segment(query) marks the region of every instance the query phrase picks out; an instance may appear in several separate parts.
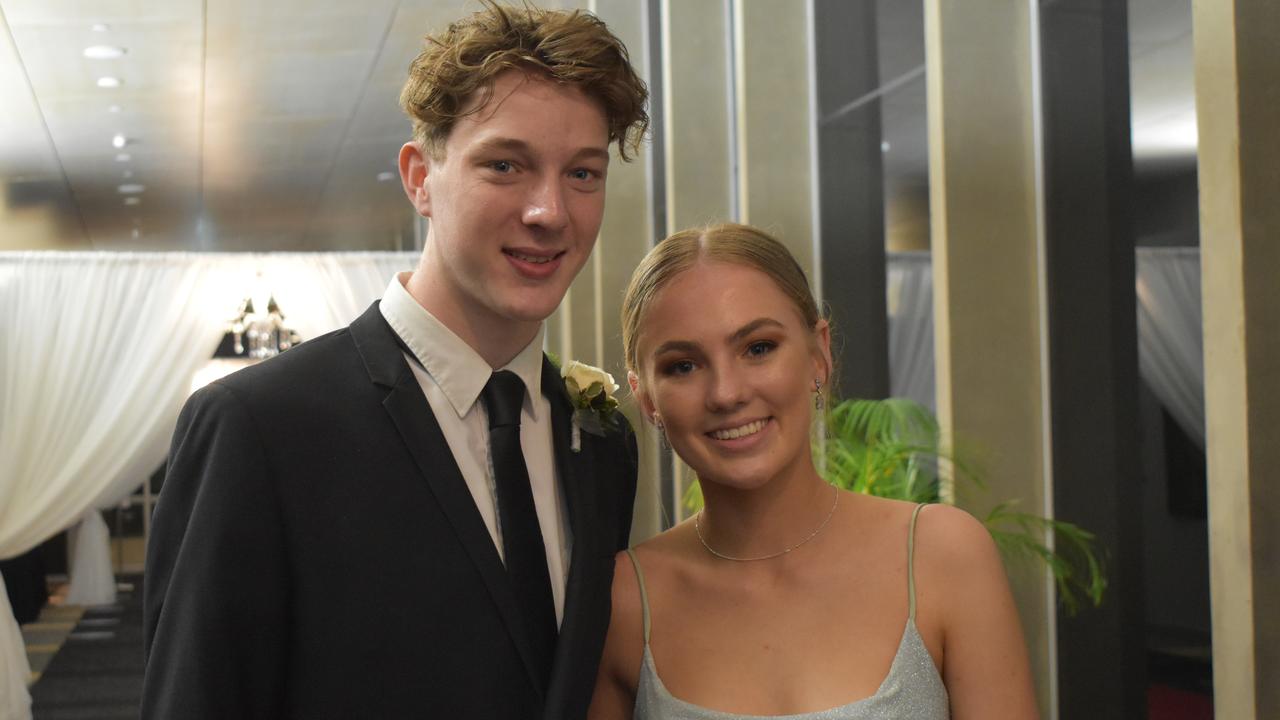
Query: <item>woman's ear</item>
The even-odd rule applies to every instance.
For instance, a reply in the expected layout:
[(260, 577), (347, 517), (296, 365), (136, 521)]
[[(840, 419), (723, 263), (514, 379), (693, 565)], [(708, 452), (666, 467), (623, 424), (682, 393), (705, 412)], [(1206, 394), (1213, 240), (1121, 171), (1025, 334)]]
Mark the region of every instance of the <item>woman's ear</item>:
[(833, 361), (831, 351), (831, 342), (830, 323), (825, 319), (821, 319), (814, 325), (814, 339), (815, 343), (814, 352), (814, 377), (821, 380), (824, 386), (829, 386), (833, 369)]
[(635, 372), (629, 370), (627, 377), (632, 394), (635, 398), (643, 415), (646, 419), (651, 421), (655, 410), (654, 405), (651, 398), (647, 392), (640, 384), (639, 378)]
[(427, 180), (430, 170), (430, 160), (417, 141), (403, 144), (398, 157), (398, 165), (404, 191), (418, 214), (424, 217), (431, 217), (431, 208)]

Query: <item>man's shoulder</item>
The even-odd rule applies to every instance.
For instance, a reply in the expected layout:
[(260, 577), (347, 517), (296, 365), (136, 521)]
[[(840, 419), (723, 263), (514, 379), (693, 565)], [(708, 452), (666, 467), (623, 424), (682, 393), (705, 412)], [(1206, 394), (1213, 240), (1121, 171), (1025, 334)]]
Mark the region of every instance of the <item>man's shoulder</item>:
[(254, 392), (267, 389), (263, 386), (276, 386), (283, 382), (294, 382), (311, 377), (316, 373), (356, 357), (356, 348), (350, 336), (350, 328), (342, 328), (302, 343), (280, 354), (232, 373), (220, 379), (220, 383), (236, 392)]
[(192, 396), (187, 405), (213, 411), (234, 404), (263, 421), (273, 421), (283, 417), (297, 418), (313, 413), (329, 413), (335, 408), (354, 407), (369, 399), (368, 393), (374, 386), (365, 358), (348, 328), (342, 328), (305, 342), (278, 355), (220, 378)]

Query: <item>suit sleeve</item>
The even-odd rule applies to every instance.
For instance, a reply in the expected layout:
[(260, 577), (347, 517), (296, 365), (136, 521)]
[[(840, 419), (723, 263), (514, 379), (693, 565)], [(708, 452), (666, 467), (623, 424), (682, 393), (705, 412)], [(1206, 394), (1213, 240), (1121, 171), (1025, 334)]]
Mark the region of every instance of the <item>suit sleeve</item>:
[(144, 647), (145, 669), (142, 718), (263, 718), (283, 716), (288, 627), (288, 569), (279, 503), (260, 430), (232, 390), (215, 383), (195, 394), (182, 410), (171, 446), (165, 482), (156, 505), (148, 551), (144, 595)]
[(619, 535), (616, 541), (616, 546), (619, 551), (630, 547), (630, 536), (634, 510), (638, 471), (638, 450), (636, 437), (626, 418), (619, 413), (621, 427), (622, 441), (624, 445), (624, 460), (622, 472), (622, 482), (618, 492), (618, 501)]

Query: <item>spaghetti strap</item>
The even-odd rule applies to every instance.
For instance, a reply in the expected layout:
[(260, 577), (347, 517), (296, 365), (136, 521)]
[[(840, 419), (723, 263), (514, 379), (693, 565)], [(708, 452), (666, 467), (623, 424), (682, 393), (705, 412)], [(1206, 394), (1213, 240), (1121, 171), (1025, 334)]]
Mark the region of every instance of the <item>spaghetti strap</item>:
[(629, 556), (635, 572), (639, 588), (642, 605), (643, 631), (644, 643), (647, 648), (650, 638), (650, 612), (645, 583), (642, 571), (635, 553), (633, 549), (629, 548), (626, 551)]
[[(926, 504), (922, 503), (915, 507), (911, 519), (908, 540), (908, 583), (909, 605), (909, 620), (914, 621), (916, 608), (914, 569), (914, 535), (918, 516)], [(646, 629), (647, 627), (647, 605), (646, 607)]]

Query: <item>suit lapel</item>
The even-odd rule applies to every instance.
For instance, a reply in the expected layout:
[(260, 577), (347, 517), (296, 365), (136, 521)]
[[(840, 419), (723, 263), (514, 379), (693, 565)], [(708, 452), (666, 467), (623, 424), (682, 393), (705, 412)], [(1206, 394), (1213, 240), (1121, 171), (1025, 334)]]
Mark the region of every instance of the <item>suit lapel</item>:
[(504, 566), (437, 421), (416, 379), (409, 368), (392, 329), (387, 325), (375, 304), (351, 325), (351, 331), (373, 382), (390, 389), (383, 404), (423, 477), (483, 580), (517, 648), (533, 686), (541, 693), (521, 615)]
[[(583, 645), (589, 642), (586, 617), (592, 613), (589, 574), (596, 571), (596, 560), (603, 551), (599, 535), (599, 524), (593, 520), (598, 510), (596, 490), (599, 482), (596, 438), (583, 431), (580, 436), (580, 451), (572, 451), (572, 408), (563, 389), (563, 381), (555, 367), (544, 358), (542, 387), (552, 409), (554, 449), (559, 477), (565, 497), (573, 542), (565, 595), (564, 612), (547, 699), (547, 716), (552, 718), (556, 709), (564, 706), (574, 687), (585, 681), (579, 668), (586, 652)], [(594, 673), (586, 682), (595, 683)]]
[[(572, 450), (572, 408), (563, 389), (563, 381), (555, 367), (544, 357), (542, 387), (552, 411), (554, 452), (559, 476), (565, 497), (573, 539), (572, 558), (576, 558), (581, 550), (593, 548), (597, 539), (586, 532), (594, 527), (589, 520), (595, 509), (595, 445), (589, 433), (581, 432), (579, 451)], [(570, 577), (574, 573), (571, 566)]]

